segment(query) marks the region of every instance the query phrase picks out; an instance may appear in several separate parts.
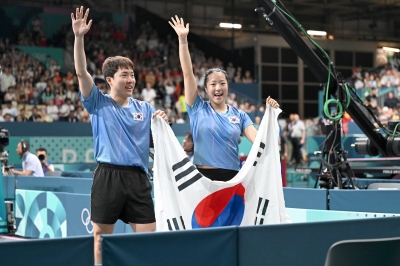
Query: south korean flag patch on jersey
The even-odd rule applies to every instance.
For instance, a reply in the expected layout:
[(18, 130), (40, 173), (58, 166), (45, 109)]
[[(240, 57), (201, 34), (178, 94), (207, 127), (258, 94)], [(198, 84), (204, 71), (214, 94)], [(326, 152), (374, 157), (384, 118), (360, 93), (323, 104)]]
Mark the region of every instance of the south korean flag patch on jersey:
[(234, 116), (230, 116), (229, 119), (230, 123), (236, 124), (240, 123), (240, 119), (238, 117)]
[(133, 116), (134, 120), (139, 121), (143, 121), (143, 113), (133, 113)]

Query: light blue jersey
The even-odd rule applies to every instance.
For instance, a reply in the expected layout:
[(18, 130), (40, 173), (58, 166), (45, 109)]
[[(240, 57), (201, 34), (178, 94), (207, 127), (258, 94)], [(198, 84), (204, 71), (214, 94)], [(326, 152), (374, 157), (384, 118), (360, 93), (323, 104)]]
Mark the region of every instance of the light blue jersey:
[(148, 172), (150, 132), (151, 117), (155, 110), (148, 103), (131, 98), (129, 98), (129, 104), (123, 107), (116, 104), (109, 95), (105, 95), (100, 92), (96, 85), (93, 85), (90, 96), (85, 100), (81, 94), (78, 94), (84, 106), (90, 114), (93, 135), (94, 137), (94, 157), (97, 162), (125, 166), (140, 166), (146, 173)]
[(228, 105), (228, 111), (222, 114), (215, 111), (212, 107), (209, 102), (205, 102), (200, 96), (197, 96), (192, 107), (187, 105), (188, 113), (190, 117), (190, 121), (194, 144), (194, 165), (202, 165), (225, 169), (235, 170), (239, 170), (238, 145), (238, 141), (245, 128), (254, 124), (246, 113)]

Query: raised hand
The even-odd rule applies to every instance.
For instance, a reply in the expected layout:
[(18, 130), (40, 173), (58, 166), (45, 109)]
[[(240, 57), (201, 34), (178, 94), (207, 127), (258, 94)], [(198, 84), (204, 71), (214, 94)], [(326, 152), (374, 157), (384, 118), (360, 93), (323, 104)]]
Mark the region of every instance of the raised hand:
[(71, 13), (72, 25), (73, 31), (75, 35), (75, 36), (80, 37), (85, 35), (89, 30), (92, 24), (92, 20), (89, 21), (89, 23), (86, 23), (89, 12), (89, 9), (87, 9), (83, 17), (83, 11), (84, 9), (82, 5), (80, 8), (76, 8), (76, 16), (75, 18), (73, 13)]
[(266, 103), (270, 105), (275, 108), (278, 108), (280, 106), (272, 97), (271, 99), (269, 95), (267, 99), (266, 98)]
[(171, 17), (172, 23), (170, 20), (169, 23), (173, 28), (176, 32), (178, 36), (179, 37), (183, 37), (188, 35), (189, 31), (189, 23), (186, 24), (186, 28), (184, 24), (183, 18), (179, 18), (176, 14), (175, 18), (173, 17)]
[(168, 123), (168, 117), (165, 113), (164, 111), (158, 110), (154, 113), (153, 113), (152, 117), (153, 119), (157, 116), (159, 116), (163, 119)]

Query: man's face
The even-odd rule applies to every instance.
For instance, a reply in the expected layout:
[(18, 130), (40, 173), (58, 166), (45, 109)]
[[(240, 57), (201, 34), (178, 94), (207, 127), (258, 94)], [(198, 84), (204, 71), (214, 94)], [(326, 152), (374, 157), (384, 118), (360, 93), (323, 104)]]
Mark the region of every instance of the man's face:
[(20, 141), (17, 145), (17, 147), (16, 151), (19, 156), (22, 156), (23, 154), (21, 143)]
[(124, 98), (131, 97), (135, 86), (136, 81), (134, 76), (134, 72), (132, 69), (128, 69), (124, 68), (124, 69), (119, 68), (117, 72), (115, 73), (113, 78), (108, 77), (107, 80), (109, 82), (112, 92), (113, 90), (117, 96)]
[(193, 151), (194, 144), (192, 140), (186, 136), (184, 140), (183, 139), (182, 147), (184, 150), (185, 151)]

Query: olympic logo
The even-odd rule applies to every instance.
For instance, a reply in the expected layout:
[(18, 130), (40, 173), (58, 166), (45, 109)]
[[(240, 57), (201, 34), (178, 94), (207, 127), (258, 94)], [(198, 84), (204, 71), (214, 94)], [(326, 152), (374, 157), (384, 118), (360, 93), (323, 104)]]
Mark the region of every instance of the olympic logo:
[[(90, 213), (88, 209), (86, 208), (85, 207), (82, 211), (81, 215), (81, 219), (84, 226), (85, 226), (88, 233), (91, 234), (93, 233), (93, 224), (91, 220), (90, 222)], [(90, 227), (89, 224), (91, 225), (91, 230), (88, 228)]]

